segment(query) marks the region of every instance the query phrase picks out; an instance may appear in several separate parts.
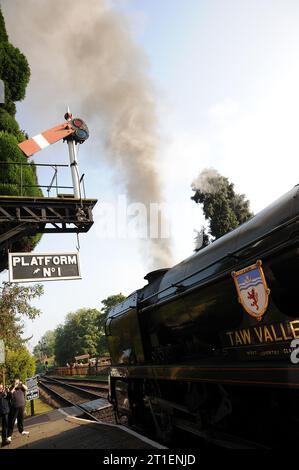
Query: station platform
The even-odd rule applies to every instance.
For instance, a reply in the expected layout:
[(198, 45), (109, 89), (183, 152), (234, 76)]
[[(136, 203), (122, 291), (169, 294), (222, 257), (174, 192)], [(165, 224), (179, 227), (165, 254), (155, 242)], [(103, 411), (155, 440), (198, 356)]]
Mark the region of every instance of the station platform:
[(11, 444), (1, 448), (1, 450), (20, 449), (166, 449), (163, 446), (123, 426), (111, 424), (95, 422), (74, 416), (68, 413), (68, 408), (60, 409), (34, 417), (27, 418), (25, 421), (25, 430), (29, 432), (29, 436), (23, 436), (19, 434), (16, 427), (13, 434)]

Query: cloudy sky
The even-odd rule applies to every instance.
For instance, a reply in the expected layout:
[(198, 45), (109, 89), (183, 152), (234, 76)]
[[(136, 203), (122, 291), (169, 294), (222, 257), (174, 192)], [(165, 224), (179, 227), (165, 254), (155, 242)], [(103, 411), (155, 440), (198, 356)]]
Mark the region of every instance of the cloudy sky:
[[(192, 180), (206, 167), (212, 167), (235, 182), (236, 190), (246, 194), (255, 213), (298, 183), (299, 155), (298, 129), (299, 125), (299, 3), (295, 0), (165, 0), (106, 0), (115, 17), (114, 26), (125, 29), (129, 45), (118, 51), (122, 65), (126, 62), (142, 76), (154, 97), (157, 121), (154, 129), (159, 138), (154, 165), (158, 173), (170, 225), (172, 256), (168, 263), (173, 264), (190, 255), (193, 249), (194, 230), (202, 225), (202, 215), (199, 208), (190, 200)], [(26, 335), (33, 335), (31, 346), (35, 344), (43, 333), (61, 323), (67, 313), (82, 307), (100, 307), (100, 300), (119, 291), (127, 294), (145, 284), (143, 278), (148, 269), (147, 252), (142, 243), (128, 229), (127, 234), (105, 234), (105, 207), (114, 207), (127, 197), (127, 187), (123, 180), (122, 167), (110, 159), (103, 141), (104, 119), (108, 119), (106, 102), (84, 90), (110, 78), (105, 75), (105, 64), (98, 68), (103, 56), (108, 64), (117, 43), (97, 28), (89, 35), (90, 49), (77, 53), (78, 42), (74, 41), (76, 30), (79, 38), (87, 36), (98, 16), (102, 15), (103, 0), (85, 0), (82, 21), (80, 14), (79, 0), (1, 0), (10, 40), (25, 53), (31, 67), (32, 76), (25, 100), (19, 104), (17, 117), (21, 126), (33, 135), (62, 121), (66, 104), (88, 121), (91, 133), (90, 140), (80, 147), (79, 157), (80, 171), (86, 175), (87, 196), (99, 199), (95, 213), (95, 223), (89, 233), (80, 236), (82, 280), (44, 283), (45, 294), (37, 304), (43, 312), (39, 319), (26, 324)], [(44, 235), (36, 252), (71, 251), (76, 249), (76, 236)], [(35, 156), (35, 161), (68, 163), (67, 150), (61, 142)], [(91, 49), (93, 53), (86, 78), (82, 81), (84, 53), (89, 54)], [(142, 71), (132, 63), (128, 51), (142, 63)], [(79, 15), (69, 14), (71, 2)], [(5, 272), (0, 279), (8, 279)]]

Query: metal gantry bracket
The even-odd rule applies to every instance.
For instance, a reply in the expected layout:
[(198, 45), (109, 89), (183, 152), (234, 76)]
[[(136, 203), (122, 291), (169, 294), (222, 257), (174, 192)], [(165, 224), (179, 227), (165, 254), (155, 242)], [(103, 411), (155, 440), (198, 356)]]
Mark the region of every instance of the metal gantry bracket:
[(8, 251), (10, 244), (25, 235), (33, 235), (37, 233), (77, 233), (87, 232), (93, 224), (93, 218), (92, 211), (97, 201), (96, 199), (90, 199), (78, 200), (71, 198), (44, 198), (5, 196), (0, 196), (0, 250)]

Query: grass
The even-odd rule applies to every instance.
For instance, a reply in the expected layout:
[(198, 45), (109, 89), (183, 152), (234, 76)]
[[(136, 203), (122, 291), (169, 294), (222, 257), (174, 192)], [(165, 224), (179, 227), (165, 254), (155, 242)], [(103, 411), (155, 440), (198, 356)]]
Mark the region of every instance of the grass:
[[(46, 403), (42, 400), (38, 398), (34, 400), (34, 409), (35, 415), (37, 415), (48, 412), (53, 411), (54, 408), (53, 408)], [(29, 401), (26, 401), (25, 411), (25, 415), (26, 417), (31, 416), (31, 406)]]

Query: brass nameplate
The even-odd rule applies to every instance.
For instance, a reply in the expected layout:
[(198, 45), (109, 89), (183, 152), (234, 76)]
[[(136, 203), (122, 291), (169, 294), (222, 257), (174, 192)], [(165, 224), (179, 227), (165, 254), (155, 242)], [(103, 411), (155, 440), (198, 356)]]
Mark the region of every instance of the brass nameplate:
[(246, 346), (267, 345), (273, 343), (289, 342), (294, 339), (299, 339), (299, 320), (293, 320), (293, 321), (259, 325), (252, 327), (228, 331), (225, 332), (221, 335), (224, 348), (230, 348)]

